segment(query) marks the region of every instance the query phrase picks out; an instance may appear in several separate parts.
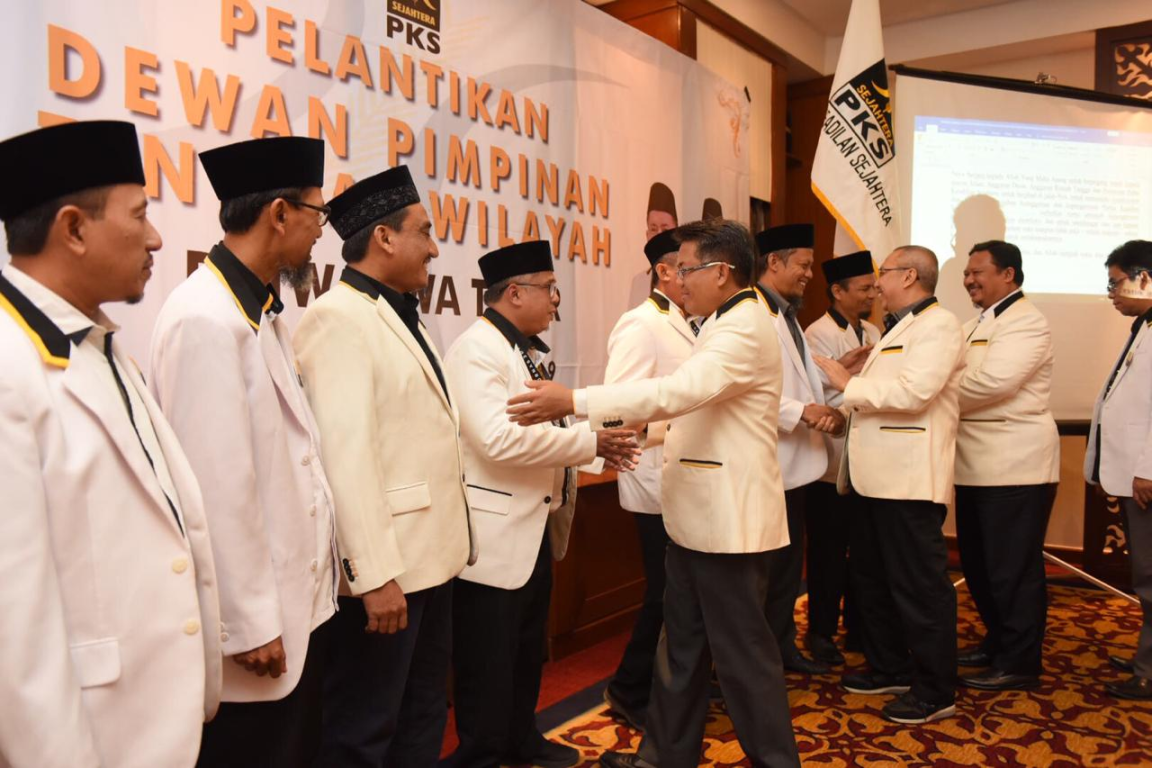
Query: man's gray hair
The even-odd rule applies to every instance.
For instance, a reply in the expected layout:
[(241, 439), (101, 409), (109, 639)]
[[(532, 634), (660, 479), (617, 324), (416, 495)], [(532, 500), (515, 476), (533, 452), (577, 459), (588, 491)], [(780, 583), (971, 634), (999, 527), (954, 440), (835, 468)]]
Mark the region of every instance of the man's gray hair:
[(916, 269), (918, 282), (930, 293), (935, 293), (939, 273), (938, 260), (934, 252), (928, 248), (916, 245), (907, 245), (897, 248), (897, 264), (902, 267), (910, 267)]

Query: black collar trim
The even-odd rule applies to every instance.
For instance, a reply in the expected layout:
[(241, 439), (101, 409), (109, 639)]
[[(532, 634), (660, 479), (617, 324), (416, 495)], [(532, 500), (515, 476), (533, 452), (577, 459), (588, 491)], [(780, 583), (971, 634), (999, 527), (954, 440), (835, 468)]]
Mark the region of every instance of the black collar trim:
[(525, 351), (535, 349), (546, 355), (551, 349), (537, 336), (527, 337), (499, 312), (491, 307), (487, 307), (482, 316), (501, 332), (510, 345)]
[(760, 283), (756, 283), (754, 287), (756, 292), (760, 295), (768, 307), (770, 312), (774, 317), (779, 315), (780, 307), (773, 298), (770, 291)]
[(915, 316), (921, 314), (937, 304), (939, 303), (935, 296), (930, 296), (914, 306), (910, 312)]
[(0, 274), (0, 308), (8, 313), (29, 338), (41, 357), (45, 364), (62, 369), (68, 368), (72, 340), (43, 312), (8, 280)]
[(247, 267), (222, 243), (218, 243), (212, 250), (207, 259), (221, 277), (251, 325), (258, 330), (261, 317), (266, 312), (280, 314), (285, 307), (271, 284), (262, 284), (253, 272)]
[(654, 291), (649, 295), (648, 300), (652, 302), (661, 313), (668, 314), (670, 311), (671, 302), (667, 297), (656, 291)]
[(1018, 301), (1024, 298), (1024, 294), (1021, 290), (1004, 299), (995, 309), (994, 312), (994, 317), (998, 317), (1011, 306)]
[(717, 320), (733, 308), (746, 301), (758, 302), (756, 290), (746, 289), (736, 293), (723, 303), (715, 312)]
[(850, 324), (848, 320), (841, 315), (838, 311), (833, 308), (829, 308), (827, 313), (841, 330), (847, 330)]

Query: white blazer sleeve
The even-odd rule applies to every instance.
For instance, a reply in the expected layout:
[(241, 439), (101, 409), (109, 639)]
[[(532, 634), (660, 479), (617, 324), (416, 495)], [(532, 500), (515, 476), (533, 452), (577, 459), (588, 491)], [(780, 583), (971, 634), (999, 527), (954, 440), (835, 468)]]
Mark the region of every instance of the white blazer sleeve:
[[(462, 437), (490, 462), (525, 467), (554, 468), (574, 467), (588, 463), (595, 458), (597, 447), (596, 436), (586, 428), (562, 428), (548, 423), (525, 428), (509, 421), (507, 401), (512, 395), (507, 366), (507, 354), (472, 340), (461, 339), (451, 353), (445, 366), (450, 388), (460, 398), (459, 407)], [(526, 370), (521, 374), (525, 380), (529, 378)]]
[(179, 320), (153, 343), (151, 389), (181, 443), (201, 487), (219, 582), (221, 619), (230, 638), (222, 644), (225, 657), (255, 649), (283, 635), (282, 613), (255, 469), (246, 386), (237, 341), (229, 329), (206, 318), (190, 317)]
[(755, 384), (759, 345), (752, 327), (743, 325), (738, 320), (715, 325), (705, 341), (688, 360), (673, 373), (665, 377), (587, 388), (587, 401), (589, 422), (593, 429), (607, 429), (603, 422), (621, 420), (626, 424), (670, 418), (688, 413), (713, 402), (721, 401), (738, 395)]
[(959, 390), (959, 405), (961, 413), (989, 406), (1016, 393), (1022, 384), (1030, 378), (1043, 362), (1051, 350), (1050, 332), (1042, 315), (1030, 313), (1016, 319), (1010, 324), (996, 330), (978, 367), (967, 369), (961, 380)]
[(401, 411), (405, 406), (404, 394), (386, 381), (377, 381), (374, 375), (375, 367), (367, 363), (372, 355), (355, 321), (317, 307), (304, 314), (294, 338), (295, 353), (302, 370), (306, 392), (321, 434), (324, 466), (334, 495), (337, 542), (340, 554), (356, 563), (357, 577), (347, 585), (354, 596), (377, 589), (404, 573), (405, 567), (387, 497), (387, 484), (376, 443), (389, 427), (378, 420), (381, 403)]
[(0, 517), (0, 605), (5, 628), (0, 656), (0, 700), (4, 711), (0, 719), (0, 761), (6, 765), (57, 768), (100, 765), (94, 738), (81, 698), (81, 688), (73, 670), (50, 535), (38, 446), (28, 412), (28, 402), (0, 379), (0, 464), (4, 469), (4, 510)]
[[(604, 377), (605, 384), (647, 379), (656, 375), (656, 355), (657, 339), (640, 318), (626, 313), (618, 322), (608, 341), (608, 360)], [(648, 424), (645, 447), (652, 447), (663, 443), (667, 427), (667, 421), (659, 421)]]
[(909, 329), (910, 333), (916, 334), (915, 343), (906, 345), (899, 374), (893, 378), (870, 378), (865, 375), (852, 376), (844, 392), (844, 405), (866, 411), (920, 412), (937, 396), (947, 383), (961, 354), (963, 339), (958, 323), (949, 315), (933, 316), (916, 321), (924, 324), (923, 330)]

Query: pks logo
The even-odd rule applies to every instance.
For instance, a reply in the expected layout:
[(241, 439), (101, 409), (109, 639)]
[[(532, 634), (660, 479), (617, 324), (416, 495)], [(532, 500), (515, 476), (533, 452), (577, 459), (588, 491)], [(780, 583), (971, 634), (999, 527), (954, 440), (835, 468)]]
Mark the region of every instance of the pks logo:
[(876, 167), (881, 167), (894, 158), (894, 141), (891, 123), (891, 108), (887, 72), (884, 61), (880, 60), (853, 78), (834, 93), (830, 99), (830, 105), (850, 128), (867, 151)]
[(413, 45), (432, 54), (440, 53), (440, 43), (441, 5), (445, 0), (387, 0), (387, 34), (390, 39), (402, 36), (408, 45)]

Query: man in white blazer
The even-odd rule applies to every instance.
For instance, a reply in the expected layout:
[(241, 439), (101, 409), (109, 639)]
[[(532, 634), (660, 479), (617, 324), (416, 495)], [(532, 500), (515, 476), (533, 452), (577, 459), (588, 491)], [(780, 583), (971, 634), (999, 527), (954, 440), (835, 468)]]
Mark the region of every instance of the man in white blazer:
[(102, 303), (141, 300), (161, 238), (147, 218), (143, 170), (135, 127), (128, 122), (75, 122), (23, 134), (0, 144), (0, 164), (9, 180), (0, 191), (0, 218), (4, 221), (11, 260), (0, 273), (0, 478), (5, 497), (0, 522), (0, 604), (5, 626), (0, 643), (0, 766), (78, 767), (192, 766), (197, 758), (203, 721), (213, 716), (219, 703), (221, 663), (216, 577), (199, 487), (178, 443), (133, 363), (114, 340), (118, 327), (102, 312)]
[(523, 428), (508, 422), (507, 399), (526, 390), (525, 380), (551, 377), (541, 357), (550, 350), (538, 336), (549, 327), (559, 302), (551, 249), (546, 241), (531, 241), (495, 250), (480, 258), (487, 308), (482, 317), (457, 339), (444, 358), (449, 389), (458, 396), (468, 500), (480, 557), (457, 578), (453, 603), (455, 720), (460, 746), (448, 760), (449, 765), (465, 767), (526, 763), (547, 768), (575, 765), (581, 759), (578, 750), (545, 739), (536, 726), (535, 711), (541, 679), (552, 578), (552, 560), (564, 558), (576, 499), (576, 467), (600, 456), (629, 463), (634, 453), (634, 432), (593, 433), (586, 424), (571, 425), (565, 421)]
[(959, 388), (960, 415), (956, 448), (956, 520), (959, 551), (965, 579), (987, 632), (979, 646), (958, 656), (959, 665), (988, 668), (960, 679), (965, 686), (987, 690), (1024, 689), (1038, 687), (1046, 619), (1047, 589), (1042, 548), (1059, 478), (1059, 435), (1049, 404), (1053, 362), (1051, 335), (1046, 317), (1024, 297), (1022, 256), (1017, 246), (999, 240), (974, 244), (964, 274), (964, 285), (980, 314), (964, 325), (966, 367)]
[(942, 528), (953, 489), (959, 382), (964, 366), (962, 329), (954, 316), (939, 306), (934, 294), (938, 273), (937, 257), (927, 248), (906, 245), (891, 252), (879, 270), (878, 285), (889, 312), (885, 319), (886, 331), (869, 356), (859, 375), (852, 376), (841, 364), (826, 358), (817, 358), (832, 386), (843, 391), (843, 407), (850, 413), (847, 441), (838, 479), (841, 490), (849, 484), (863, 497), (864, 519), (859, 545), (853, 548), (853, 583), (857, 590), (868, 673), (845, 675), (841, 684), (851, 692), (865, 694), (902, 693), (882, 710), (888, 720), (908, 724), (923, 723), (955, 715), (957, 597), (947, 572), (947, 551)]
[(1130, 661), (1114, 656), (1112, 662), (1132, 673), (1128, 679), (1104, 686), (1113, 697), (1135, 700), (1152, 700), (1152, 508), (1152, 396), (1152, 242), (1134, 239), (1115, 249), (1107, 259), (1109, 297), (1117, 311), (1133, 320), (1131, 333), (1095, 404), (1084, 469), (1086, 479), (1107, 494), (1120, 500), (1132, 572), (1132, 587), (1140, 600), (1143, 620), (1135, 657)]
[(827, 469), (828, 454), (824, 430), (839, 433), (844, 427), (844, 418), (839, 411), (825, 404), (822, 381), (796, 317), (807, 283), (812, 277), (814, 229), (810, 223), (775, 226), (756, 235), (759, 271), (756, 289), (774, 324), (782, 353), (783, 387), (780, 404), (778, 456), (785, 494), (790, 544), (772, 552), (766, 615), (779, 645), (785, 670), (808, 674), (826, 674), (830, 669), (823, 663), (805, 658), (796, 646), (795, 603), (800, 594), (804, 562), (804, 519), (805, 497), (809, 485), (819, 479)]
[(637, 754), (605, 752), (600, 765), (681, 768), (698, 765), (707, 712), (709, 673), (713, 659), (723, 696), (743, 750), (754, 766), (799, 765), (779, 651), (763, 609), (768, 592), (769, 552), (789, 544), (783, 490), (776, 450), (776, 426), (782, 388), (781, 355), (773, 324), (753, 287), (756, 256), (750, 233), (738, 222), (713, 219), (681, 226), (678, 271), (687, 312), (707, 318), (691, 357), (673, 373), (664, 377), (570, 391), (554, 382), (534, 382), (532, 392), (513, 399), (509, 411), (520, 423), (536, 423), (568, 414), (587, 414), (595, 430), (672, 418), (666, 437), (661, 503), (670, 540), (666, 561), (665, 631), (660, 640), (645, 736)]
[(338, 284), (308, 307), (293, 337), (307, 394), (319, 426), (327, 471), (338, 511), (336, 524), (339, 558), (347, 564), (339, 611), (333, 622), (325, 674), (324, 731), (318, 766), (435, 765), (440, 753), (447, 716), (446, 690), (451, 646), (452, 580), (464, 568), (470, 557), (470, 535), (455, 401), (443, 376), (443, 363), (419, 320), (417, 292), (429, 283), (428, 263), (438, 255), (429, 217), (406, 166), (398, 166), (360, 181), (329, 202), (332, 225), (344, 242), (345, 267)]
[[(808, 612), (809, 623), (807, 644), (815, 659), (834, 665), (844, 664), (845, 659), (835, 643), (844, 599), (845, 628), (850, 639), (858, 640), (857, 614), (850, 596), (850, 564), (851, 532), (861, 519), (859, 496), (851, 488), (843, 497), (836, 491), (836, 479), (845, 440), (842, 435), (828, 435), (828, 468), (821, 478), (809, 486), (805, 506)], [(837, 360), (852, 373), (859, 373), (873, 346), (880, 337), (880, 331), (868, 321), (876, 294), (875, 266), (870, 251), (861, 251), (826, 260), (820, 264), (827, 284), (828, 311), (806, 328), (805, 337), (813, 355)], [(843, 392), (830, 386), (822, 375), (825, 403), (839, 408), (843, 401)]]
[(220, 219), (225, 236), (199, 268), (170, 294), (159, 313), (151, 344), (151, 388), (180, 439), (203, 489), (220, 583), (223, 643), (225, 656), (223, 702), (219, 716), (205, 729), (201, 765), (309, 765), (318, 748), (325, 628), (335, 609), (337, 582), (332, 498), (322, 463), (317, 428), (302, 387), (287, 328), (279, 316), (283, 306), (271, 284), (281, 278), (300, 282), (327, 211), (322, 204), (323, 142), (293, 137), (240, 142), (203, 153), (199, 156), (221, 204)]
[[(646, 583), (642, 604), (630, 640), (604, 694), (607, 704), (633, 727), (641, 730), (651, 688), (656, 647), (663, 624), (664, 560), (669, 539), (661, 516), (660, 494), (666, 422), (648, 423), (643, 453), (634, 471), (617, 477), (621, 508), (634, 514)], [(649, 240), (644, 249), (651, 266), (651, 292), (647, 299), (621, 316), (609, 338), (605, 384), (638, 380), (671, 374), (690, 356), (700, 327), (684, 311), (676, 269), (679, 245), (672, 230), (665, 230)]]

